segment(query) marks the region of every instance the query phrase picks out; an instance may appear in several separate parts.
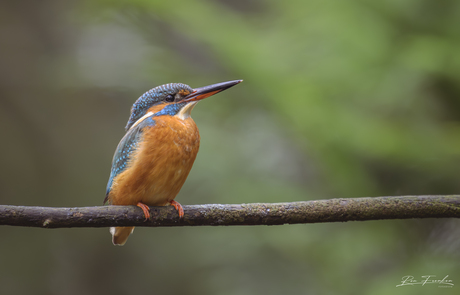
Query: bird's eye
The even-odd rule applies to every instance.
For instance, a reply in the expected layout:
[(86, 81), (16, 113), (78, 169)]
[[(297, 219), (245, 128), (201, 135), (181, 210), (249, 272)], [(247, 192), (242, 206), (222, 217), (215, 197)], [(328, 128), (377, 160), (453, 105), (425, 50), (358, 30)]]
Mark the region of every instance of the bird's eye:
[(166, 96), (165, 100), (168, 102), (173, 102), (174, 100), (174, 96), (170, 94)]

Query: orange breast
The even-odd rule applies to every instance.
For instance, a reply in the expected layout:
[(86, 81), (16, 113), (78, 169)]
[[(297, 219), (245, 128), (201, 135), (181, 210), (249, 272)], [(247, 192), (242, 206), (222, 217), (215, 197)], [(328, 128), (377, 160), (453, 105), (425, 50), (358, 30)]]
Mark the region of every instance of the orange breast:
[(139, 202), (152, 206), (164, 206), (176, 197), (184, 183), (191, 169), (199, 149), (200, 136), (196, 124), (191, 117), (184, 120), (169, 116), (155, 117), (156, 124), (144, 131), (143, 140), (136, 152), (128, 169), (117, 176), (109, 196), (112, 205), (135, 205)]

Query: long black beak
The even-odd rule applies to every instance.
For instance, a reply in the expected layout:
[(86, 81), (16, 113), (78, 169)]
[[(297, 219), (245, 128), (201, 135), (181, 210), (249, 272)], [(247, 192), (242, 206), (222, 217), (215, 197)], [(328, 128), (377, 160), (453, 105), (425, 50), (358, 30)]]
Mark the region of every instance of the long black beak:
[(233, 81), (229, 81), (210, 85), (194, 89), (194, 91), (183, 99), (183, 101), (189, 102), (194, 101), (198, 101), (218, 93), (236, 85), (243, 81), (244, 80), (235, 80)]

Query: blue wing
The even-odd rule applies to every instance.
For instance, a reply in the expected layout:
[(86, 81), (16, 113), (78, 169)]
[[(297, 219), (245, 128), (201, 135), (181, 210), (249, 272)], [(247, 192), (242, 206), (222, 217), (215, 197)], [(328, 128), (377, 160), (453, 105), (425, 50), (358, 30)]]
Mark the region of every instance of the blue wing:
[(118, 145), (116, 150), (112, 161), (112, 165), (110, 177), (107, 185), (106, 196), (103, 203), (106, 203), (108, 199), (109, 194), (111, 190), (114, 178), (126, 169), (130, 161), (133, 154), (137, 149), (142, 139), (143, 133), (146, 127), (151, 127), (155, 125), (155, 121), (152, 117), (148, 117), (141, 122), (137, 125), (130, 129), (128, 131), (122, 139)]

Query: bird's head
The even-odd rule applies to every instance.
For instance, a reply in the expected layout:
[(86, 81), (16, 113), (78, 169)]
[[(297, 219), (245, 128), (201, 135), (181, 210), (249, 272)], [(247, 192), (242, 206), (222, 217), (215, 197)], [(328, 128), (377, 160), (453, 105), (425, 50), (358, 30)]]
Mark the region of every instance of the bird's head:
[[(131, 114), (129, 120), (125, 129), (128, 130), (140, 119), (147, 115), (161, 116), (162, 115), (177, 116), (182, 119), (184, 119), (190, 116), (191, 111), (198, 101), (218, 93), (235, 85), (243, 81), (241, 80), (234, 80), (215, 84), (194, 89), (187, 85), (180, 83), (172, 83), (159, 86), (148, 91), (136, 100), (131, 110)], [(152, 111), (152, 115), (148, 113)]]

